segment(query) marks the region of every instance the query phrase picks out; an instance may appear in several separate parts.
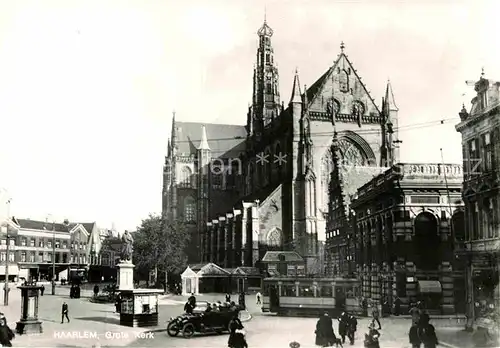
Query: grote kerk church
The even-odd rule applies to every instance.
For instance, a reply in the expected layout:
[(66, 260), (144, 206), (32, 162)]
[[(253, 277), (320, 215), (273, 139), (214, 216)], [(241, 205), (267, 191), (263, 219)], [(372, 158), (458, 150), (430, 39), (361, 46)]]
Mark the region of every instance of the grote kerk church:
[[(347, 205), (358, 188), (393, 164), (398, 162), (397, 135), (397, 109), (389, 83), (380, 109), (376, 104), (345, 54), (343, 43), (339, 56), (331, 67), (309, 87), (300, 85), (298, 73), (294, 76), (292, 94), (287, 105), (280, 99), (278, 73), (272, 43), (273, 31), (265, 21), (258, 33), (257, 61), (253, 73), (253, 92), (252, 103), (248, 110), (246, 125), (236, 125), (184, 122), (178, 120), (175, 113), (172, 120), (172, 130), (164, 165), (162, 210), (166, 218), (184, 220), (188, 225), (192, 238), (189, 257), (190, 262), (212, 262), (224, 268), (257, 267), (267, 251), (280, 250), (285, 257), (305, 259), (305, 272), (312, 274), (324, 273), (324, 245), (329, 201)], [(340, 165), (334, 169), (332, 151), (341, 156)], [(355, 171), (340, 170), (345, 166), (356, 167)]]

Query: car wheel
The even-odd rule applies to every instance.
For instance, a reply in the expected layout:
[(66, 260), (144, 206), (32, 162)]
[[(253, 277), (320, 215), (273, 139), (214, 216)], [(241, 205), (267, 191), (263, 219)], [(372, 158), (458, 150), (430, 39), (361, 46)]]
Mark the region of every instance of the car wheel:
[(195, 329), (193, 324), (192, 324), (189, 323), (184, 325), (182, 330), (182, 334), (184, 338), (189, 338), (193, 337), (195, 333)]
[(175, 337), (179, 334), (180, 330), (179, 326), (178, 326), (177, 322), (172, 321), (168, 324), (167, 329), (168, 336)]

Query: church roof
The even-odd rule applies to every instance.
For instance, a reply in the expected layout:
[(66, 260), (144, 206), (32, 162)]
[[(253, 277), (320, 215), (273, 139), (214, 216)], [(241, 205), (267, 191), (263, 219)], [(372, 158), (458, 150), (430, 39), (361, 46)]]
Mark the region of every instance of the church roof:
[(57, 232), (68, 232), (72, 230), (76, 225), (81, 224), (90, 235), (93, 230), (95, 223), (75, 223), (69, 222), (67, 225), (63, 223), (56, 223), (26, 219), (21, 219), (15, 218), (15, 220), (20, 227), (20, 228), (24, 229), (56, 231)]
[[(297, 252), (293, 251), (267, 251), (261, 261), (265, 263), (280, 262), (303, 262), (304, 260)], [(280, 261), (280, 260), (280, 256), (282, 256), (284, 260)]]
[(240, 125), (219, 124), (211, 123), (187, 122), (179, 122), (175, 121), (176, 131), (176, 143), (178, 147), (178, 154), (196, 154), (199, 146), (202, 140), (204, 125), (209, 147), (211, 151), (211, 156), (224, 158), (237, 157), (241, 152), (245, 150), (245, 141), (247, 133), (244, 126)]
[(378, 112), (380, 112), (375, 102), (364, 84), (354, 68), (352, 64), (347, 57), (344, 52), (342, 52), (332, 66), (317, 80), (308, 88), (306, 92), (306, 96), (310, 106), (318, 95), (322, 90), (327, 81), (331, 79), (334, 72), (341, 62), (344, 62), (341, 64), (347, 64), (348, 68), (349, 66), (369, 98), (374, 105)]

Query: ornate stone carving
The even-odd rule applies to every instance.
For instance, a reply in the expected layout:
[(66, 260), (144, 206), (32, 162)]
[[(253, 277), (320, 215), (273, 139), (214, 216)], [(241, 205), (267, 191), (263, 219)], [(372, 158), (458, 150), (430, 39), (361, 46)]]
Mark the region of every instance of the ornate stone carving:
[(332, 118), (338, 114), (340, 110), (340, 102), (333, 98), (331, 98), (327, 103), (327, 112)]
[(339, 90), (344, 93), (350, 92), (349, 91), (349, 77), (346, 71), (345, 70), (341, 70), (339, 74)]
[(342, 164), (352, 166), (363, 166), (365, 161), (364, 155), (360, 149), (356, 145), (346, 139), (342, 139), (338, 141), (338, 146), (341, 153), (342, 159)]

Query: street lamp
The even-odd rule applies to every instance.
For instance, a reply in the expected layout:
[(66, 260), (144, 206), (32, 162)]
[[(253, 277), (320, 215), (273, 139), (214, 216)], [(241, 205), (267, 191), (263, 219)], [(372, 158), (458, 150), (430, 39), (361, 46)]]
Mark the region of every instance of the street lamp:
[(5, 275), (4, 296), (4, 305), (7, 306), (9, 301), (9, 291), (10, 291), (8, 282), (9, 274), (8, 268), (9, 266), (9, 236), (8, 232), (9, 230), (9, 226), (8, 222), (10, 218), (10, 208), (11, 198), (8, 198), (6, 202), (7, 208), (7, 225), (5, 226), (6, 238), (6, 250), (5, 271)]
[[(52, 270), (51, 289), (51, 294), (55, 296), (55, 222), (53, 219), (52, 226)], [(48, 222), (48, 218), (53, 216), (50, 214), (46, 217), (46, 222)]]

